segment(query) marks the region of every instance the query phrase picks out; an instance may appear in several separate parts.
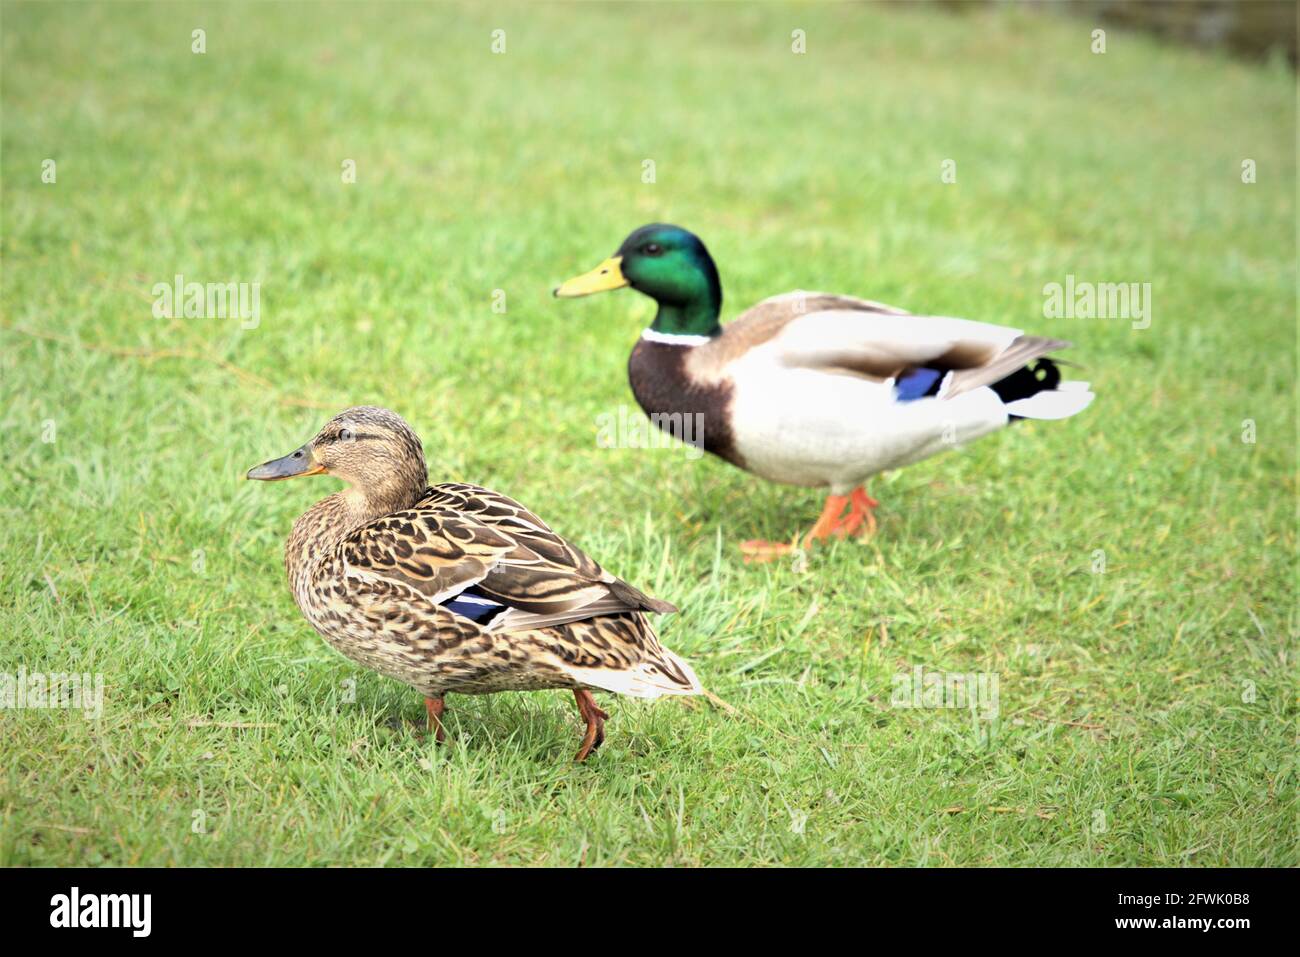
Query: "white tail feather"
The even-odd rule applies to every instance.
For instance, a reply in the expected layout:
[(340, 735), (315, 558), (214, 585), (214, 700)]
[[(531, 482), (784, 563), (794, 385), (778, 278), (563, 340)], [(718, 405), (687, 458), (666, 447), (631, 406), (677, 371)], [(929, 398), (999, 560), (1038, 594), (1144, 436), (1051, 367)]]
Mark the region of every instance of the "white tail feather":
[(1067, 418), (1085, 410), (1095, 397), (1095, 394), (1088, 390), (1088, 382), (1061, 382), (1057, 389), (1040, 392), (1028, 397), (1012, 401), (1005, 406), (1008, 414), (1030, 419), (1053, 420)]
[(665, 649), (662, 654), (669, 664), (679, 669), (689, 681), (689, 685), (683, 685), (666, 674), (651, 661), (642, 662), (629, 669), (617, 671), (607, 669), (566, 667), (565, 671), (582, 683), (591, 687), (635, 697), (652, 699), (665, 695), (690, 695), (701, 694), (703, 690), (698, 679), (689, 665), (675, 655)]

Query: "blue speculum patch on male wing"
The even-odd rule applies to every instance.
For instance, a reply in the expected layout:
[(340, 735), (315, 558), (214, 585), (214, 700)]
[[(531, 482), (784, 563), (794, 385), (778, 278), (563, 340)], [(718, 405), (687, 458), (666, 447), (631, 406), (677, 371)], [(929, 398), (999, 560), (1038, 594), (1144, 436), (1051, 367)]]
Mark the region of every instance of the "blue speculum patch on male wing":
[(895, 384), (897, 401), (904, 402), (914, 400), (937, 393), (938, 384), (943, 375), (941, 371), (928, 368), (917, 368), (908, 371), (898, 378)]

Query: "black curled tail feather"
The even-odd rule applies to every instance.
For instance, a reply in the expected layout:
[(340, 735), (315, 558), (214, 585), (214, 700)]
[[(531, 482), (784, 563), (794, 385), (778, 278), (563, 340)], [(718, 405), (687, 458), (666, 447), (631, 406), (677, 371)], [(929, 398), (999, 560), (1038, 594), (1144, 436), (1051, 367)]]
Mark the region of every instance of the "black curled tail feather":
[(1061, 380), (1060, 368), (1050, 358), (1040, 358), (1035, 363), (1020, 368), (989, 386), (998, 396), (1005, 403), (1032, 396), (1040, 392), (1056, 389)]
[(951, 371), (940, 388), (938, 397), (951, 399), (963, 393), (982, 386), (988, 386), (996, 388), (995, 384), (1014, 377), (1016, 373), (1049, 353), (1070, 347), (1070, 342), (1045, 337), (1020, 335), (993, 360), (977, 367)]

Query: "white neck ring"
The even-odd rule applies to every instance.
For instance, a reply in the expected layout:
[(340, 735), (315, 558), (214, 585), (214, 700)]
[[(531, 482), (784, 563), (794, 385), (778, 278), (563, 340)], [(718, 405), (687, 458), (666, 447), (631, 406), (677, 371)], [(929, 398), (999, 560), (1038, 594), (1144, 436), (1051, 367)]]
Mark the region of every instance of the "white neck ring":
[(650, 328), (642, 330), (641, 338), (648, 341), (677, 346), (696, 346), (710, 341), (711, 337), (702, 335), (663, 333)]

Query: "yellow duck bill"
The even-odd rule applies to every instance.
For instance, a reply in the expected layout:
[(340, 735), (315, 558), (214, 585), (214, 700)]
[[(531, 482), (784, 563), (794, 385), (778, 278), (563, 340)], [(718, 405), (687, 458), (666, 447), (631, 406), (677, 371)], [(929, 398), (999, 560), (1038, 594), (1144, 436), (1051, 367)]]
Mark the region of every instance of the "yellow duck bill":
[(621, 288), (630, 284), (621, 269), (622, 256), (614, 256), (606, 260), (589, 272), (568, 280), (554, 290), (554, 296), (560, 298), (576, 298), (600, 292)]
[(246, 478), (252, 480), (273, 481), (308, 475), (319, 474), (325, 472), (325, 468), (314, 460), (311, 449), (305, 445), (286, 456), (266, 462), (248, 471)]

